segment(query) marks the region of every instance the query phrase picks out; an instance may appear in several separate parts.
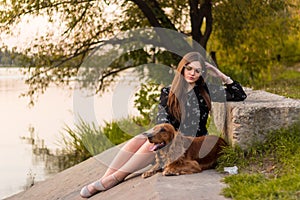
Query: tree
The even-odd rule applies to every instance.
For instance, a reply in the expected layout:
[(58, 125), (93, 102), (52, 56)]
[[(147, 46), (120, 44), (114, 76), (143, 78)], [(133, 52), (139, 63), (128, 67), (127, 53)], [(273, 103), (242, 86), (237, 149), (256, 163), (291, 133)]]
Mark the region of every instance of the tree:
[[(1, 31), (8, 33), (14, 32), (12, 27), (20, 22), (23, 17), (27, 15), (36, 16), (42, 15), (48, 18), (49, 21), (55, 21), (58, 15), (61, 26), (65, 28), (62, 33), (60, 40), (54, 43), (51, 39), (54, 32), (50, 32), (46, 35), (40, 38), (36, 38), (32, 46), (24, 51), (25, 54), (30, 56), (31, 60), (26, 59), (28, 70), (30, 77), (26, 82), (31, 86), (27, 95), (34, 96), (38, 91), (43, 93), (50, 83), (63, 84), (68, 84), (71, 77), (76, 75), (80, 66), (91, 51), (96, 47), (107, 45), (111, 41), (107, 39), (115, 36), (118, 32), (141, 28), (150, 27), (166, 28), (190, 36), (194, 41), (191, 46), (186, 40), (180, 41), (173, 40), (164, 34), (159, 35), (169, 42), (183, 45), (192, 48), (198, 45), (194, 43), (199, 43), (205, 48), (212, 30), (212, 17), (211, 12), (212, 4), (212, 0), (190, 0), (186, 1), (178, 0), (124, 0), (120, 1), (114, 0), (110, 1), (104, 0), (100, 1), (86, 0), (55, 0), (51, 1), (29, 0), (17, 1), (13, 0), (0, 2), (0, 15)], [(155, 62), (161, 62), (171, 65), (179, 59), (175, 55), (167, 56), (171, 59), (165, 59), (160, 55), (166, 55), (165, 49), (153, 49), (145, 48), (140, 51), (130, 52), (125, 53), (108, 68), (104, 71), (99, 82), (103, 84), (98, 87), (102, 90), (106, 84), (112, 80), (109, 77), (115, 76), (122, 71), (134, 66), (135, 65), (125, 67), (123, 64), (133, 59), (136, 65), (142, 62), (151, 63), (155, 55)]]
[[(274, 0), (270, 1), (252, 0), (245, 1), (237, 0), (221, 1), (215, 8), (213, 13), (214, 21), (214, 36), (220, 42), (217, 44), (219, 51), (220, 64), (226, 65), (226, 70), (233, 74), (239, 71), (242, 75), (240, 73), (239, 77), (240, 81), (248, 82), (255, 81), (256, 84), (260, 80), (265, 81), (271, 76), (274, 66), (278, 66), (281, 57), (296, 55), (297, 48), (288, 45), (288, 41), (291, 35), (299, 34), (299, 13), (292, 13), (296, 11), (299, 12), (299, 8), (300, 4), (293, 0)], [(292, 44), (299, 44), (296, 38)], [(289, 51), (290, 55), (285, 54)], [(290, 51), (294, 51), (293, 55)], [(244, 80), (240, 80), (244, 77)]]

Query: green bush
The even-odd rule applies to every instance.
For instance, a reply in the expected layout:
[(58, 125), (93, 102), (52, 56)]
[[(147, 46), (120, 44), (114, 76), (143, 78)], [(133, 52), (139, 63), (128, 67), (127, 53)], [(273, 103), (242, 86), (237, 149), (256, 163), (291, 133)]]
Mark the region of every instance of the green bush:
[[(62, 136), (61, 145), (64, 147), (60, 154), (68, 157), (76, 157), (76, 159), (71, 163), (76, 164), (90, 157), (98, 154), (114, 146), (124, 142), (128, 140), (138, 133), (143, 129), (138, 130), (137, 128), (133, 131), (134, 124), (133, 119), (121, 119), (121, 120), (110, 122), (111, 123), (105, 122), (104, 126), (102, 127), (87, 123), (81, 120), (79, 124), (76, 124), (74, 128), (67, 126), (64, 128), (64, 132)], [(127, 130), (131, 130), (130, 134), (125, 131)], [(134, 119), (138, 121), (138, 118)]]

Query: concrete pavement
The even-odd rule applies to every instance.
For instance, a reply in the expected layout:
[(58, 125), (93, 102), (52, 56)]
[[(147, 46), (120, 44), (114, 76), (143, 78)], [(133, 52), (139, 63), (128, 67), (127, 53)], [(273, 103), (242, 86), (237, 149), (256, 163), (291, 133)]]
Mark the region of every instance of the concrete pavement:
[[(221, 182), (224, 175), (213, 170), (206, 170), (201, 173), (189, 175), (173, 176), (164, 177), (159, 173), (149, 178), (145, 179), (141, 178), (140, 174), (134, 174), (126, 178), (127, 179), (116, 186), (106, 191), (97, 194), (90, 198), (92, 200), (124, 200), (128, 199), (133, 200), (177, 200), (181, 199), (194, 200), (226, 200), (226, 198), (219, 194), (223, 188), (227, 186)], [(110, 161), (110, 159), (104, 161), (100, 158), (107, 158), (108, 155), (112, 156), (111, 152), (115, 152), (119, 149), (115, 147), (117, 149), (111, 149), (95, 157), (93, 157), (79, 164), (59, 173), (48, 179), (38, 183), (29, 189), (6, 199), (9, 200), (80, 200), (82, 199), (79, 194), (81, 188), (85, 185), (95, 180), (103, 175), (107, 167), (105, 163)]]

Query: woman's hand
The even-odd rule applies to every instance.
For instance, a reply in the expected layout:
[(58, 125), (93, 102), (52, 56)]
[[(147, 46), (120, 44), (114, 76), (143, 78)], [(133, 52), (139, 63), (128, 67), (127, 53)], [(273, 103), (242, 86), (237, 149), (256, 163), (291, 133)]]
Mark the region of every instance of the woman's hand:
[(233, 82), (229, 76), (227, 76), (216, 67), (211, 64), (207, 62), (205, 62), (207, 70), (210, 75), (221, 79), (225, 84), (229, 84), (233, 83)]

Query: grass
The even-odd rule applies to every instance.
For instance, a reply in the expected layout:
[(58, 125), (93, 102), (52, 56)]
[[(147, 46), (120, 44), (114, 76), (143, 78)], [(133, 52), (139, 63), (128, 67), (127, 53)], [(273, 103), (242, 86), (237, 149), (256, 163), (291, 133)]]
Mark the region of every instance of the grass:
[(272, 72), (272, 79), (268, 81), (269, 80), (265, 80), (261, 83), (259, 83), (253, 87), (255, 88), (253, 89), (261, 89), (269, 92), (288, 97), (293, 98), (300, 99), (300, 89), (299, 91), (300, 85), (300, 64), (287, 68), (280, 68)]
[(72, 128), (66, 125), (63, 131), (62, 137), (59, 142), (59, 145), (62, 146), (62, 150), (58, 152), (55, 158), (56, 160), (54, 165), (57, 165), (60, 170), (63, 170), (81, 162), (106, 150), (114, 146), (122, 143), (128, 140), (138, 134), (148, 129), (153, 126), (153, 125), (139, 117), (135, 117), (133, 118), (123, 119), (117, 120), (110, 122), (105, 122), (105, 125), (101, 127), (94, 124), (89, 124), (82, 120)]
[(244, 151), (237, 147), (229, 147), (224, 150), (225, 154), (219, 159), (219, 163), (218, 170), (222, 170), (224, 166), (238, 166), (239, 170), (239, 174), (225, 177), (224, 182), (229, 186), (223, 190), (223, 195), (228, 198), (247, 200), (265, 200), (269, 199), (292, 200), (300, 199), (300, 133), (300, 121), (289, 128), (275, 131), (269, 133), (265, 142), (254, 144), (251, 149)]
[[(275, 131), (269, 133), (267, 138), (264, 142), (255, 144), (249, 149), (244, 151), (237, 146), (225, 148), (223, 156), (219, 160), (218, 170), (222, 170), (226, 166), (238, 166), (239, 170), (239, 174), (225, 177), (224, 180), (228, 187), (223, 190), (223, 195), (228, 198), (246, 200), (295, 200), (300, 199), (300, 121), (289, 128)], [(300, 99), (300, 94), (299, 90), (300, 82), (300, 67), (296, 66), (291, 68), (275, 71), (272, 75), (272, 79), (261, 84), (254, 85), (254, 89), (262, 89), (267, 91), (273, 93), (292, 98)]]

